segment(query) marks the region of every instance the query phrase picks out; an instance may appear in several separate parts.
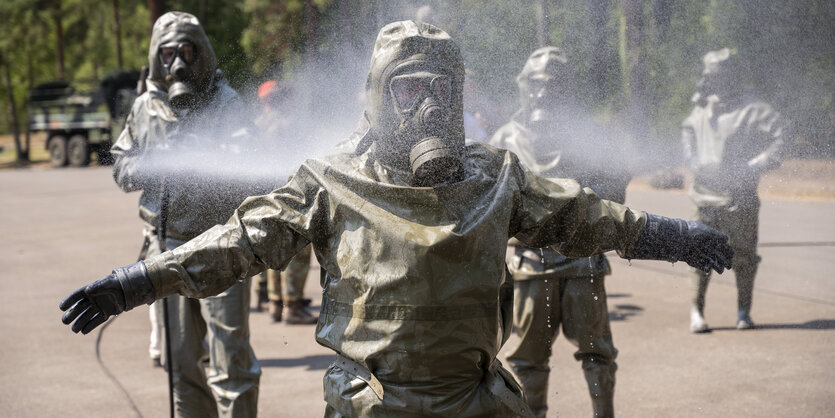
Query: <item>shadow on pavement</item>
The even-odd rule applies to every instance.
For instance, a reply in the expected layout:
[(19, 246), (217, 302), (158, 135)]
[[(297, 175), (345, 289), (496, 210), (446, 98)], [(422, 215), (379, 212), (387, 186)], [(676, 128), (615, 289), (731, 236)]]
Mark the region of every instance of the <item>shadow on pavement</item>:
[[(835, 329), (835, 319), (819, 319), (817, 320), (813, 320), (798, 324), (756, 324), (755, 330), (772, 330), (793, 329), (816, 330), (830, 330)], [(736, 327), (712, 327), (712, 330), (717, 331), (737, 331)]]
[(299, 358), (273, 359), (259, 359), (260, 367), (274, 367), (285, 368), (303, 366), (307, 366), (306, 370), (326, 370), (335, 359), (335, 355), (313, 355)]
[[(618, 304), (614, 305), (614, 309), (609, 311), (609, 321), (624, 321), (631, 317), (636, 315), (645, 309), (637, 305), (627, 304)], [(611, 295), (607, 295), (607, 297), (611, 298)]]

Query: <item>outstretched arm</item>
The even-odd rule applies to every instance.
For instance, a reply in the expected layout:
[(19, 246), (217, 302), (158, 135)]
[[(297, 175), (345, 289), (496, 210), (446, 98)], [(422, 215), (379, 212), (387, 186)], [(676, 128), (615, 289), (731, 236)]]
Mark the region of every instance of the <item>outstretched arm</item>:
[(622, 258), (676, 261), (683, 261), (694, 267), (704, 270), (713, 269), (720, 273), (730, 266), (733, 253), (725, 235), (696, 221), (687, 221), (638, 212), (617, 203), (601, 199), (590, 188), (582, 188), (576, 181), (567, 179), (547, 179), (536, 176), (523, 169), (525, 181), (516, 211), (520, 229), (514, 236), (531, 247), (543, 247), (549, 245), (562, 254), (572, 257), (584, 257), (615, 249)]
[(67, 325), (74, 321), (73, 331), (87, 333), (103, 322), (109, 317), (175, 293), (197, 298), (218, 294), (238, 282), (267, 268), (282, 269), (292, 257), (306, 246), (315, 232), (311, 228), (324, 223), (311, 220), (318, 214), (327, 214), (325, 193), (321, 190), (302, 173), (297, 173), (293, 180), (285, 186), (268, 195), (249, 198), (238, 209), (225, 225), (217, 225), (178, 248), (124, 268), (115, 270), (105, 278), (78, 289), (59, 305), (64, 312), (63, 321)]

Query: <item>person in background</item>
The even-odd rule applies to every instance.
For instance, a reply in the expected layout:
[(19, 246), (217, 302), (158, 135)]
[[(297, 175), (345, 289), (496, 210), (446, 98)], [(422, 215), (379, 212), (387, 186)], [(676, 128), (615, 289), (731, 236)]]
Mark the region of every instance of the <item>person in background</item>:
[[(311, 263), (312, 249), (308, 246), (291, 260), (287, 267), (282, 272), (270, 269), (256, 276), (257, 311), (263, 310), (263, 304), (267, 304), (272, 321), (295, 325), (308, 325), (317, 323), (318, 317), (309, 311), (310, 299), (304, 298), (303, 293)], [(260, 131), (263, 142), (269, 144), (268, 148), (279, 151), (284, 147), (292, 146), (292, 139), (288, 136), (292, 131), (292, 109), (294, 94), (292, 87), (269, 80), (260, 85), (257, 94), (263, 106), (261, 114), (257, 117), (255, 122)]]
[[(520, 340), (509, 351), (507, 359), (523, 388), (527, 403), (538, 417), (546, 417), (551, 348), (561, 325), (566, 339), (578, 348), (573, 357), (581, 362), (591, 397), (594, 417), (614, 417), (614, 393), (617, 350), (614, 346), (610, 329), (604, 277), (612, 272), (603, 253), (583, 258), (567, 258), (553, 249), (532, 247), (512, 238), (509, 243), (514, 254), (507, 264), (514, 278), (515, 297), (513, 326)], [(616, 151), (618, 143), (600, 126), (591, 119), (579, 100), (571, 66), (565, 54), (558, 48), (549, 46), (538, 49), (531, 54), (517, 78), (522, 108), (492, 136), (490, 144), (516, 153), (521, 163), (539, 176), (575, 179), (580, 185), (591, 188), (601, 198), (623, 203), (630, 174), (611, 157)]]
[[(242, 201), (254, 191), (247, 181), (237, 181), (217, 175), (220, 170), (213, 158), (228, 162), (240, 157), (248, 147), (252, 130), (245, 119), (242, 102), (218, 70), (215, 54), (198, 19), (189, 13), (171, 12), (160, 17), (154, 24), (149, 51), (149, 74), (145, 84), (147, 91), (137, 98), (127, 119), (125, 128), (110, 152), (115, 158), (113, 175), (116, 182), (125, 192), (142, 191), (139, 203), (140, 216), (149, 226), (146, 260), (178, 247), (216, 224), (223, 224)], [(259, 383), (261, 370), (249, 341), (249, 317), (250, 283), (249, 279), (238, 282), (212, 297), (197, 299), (178, 295), (165, 298), (169, 313), (168, 324), (172, 357), (162, 359), (172, 376), (176, 414), (183, 417), (252, 417), (256, 415)], [(163, 321), (162, 304), (156, 303), (156, 320)], [(203, 358), (209, 357), (208, 377), (204, 370)]]
[[(750, 316), (755, 276), (761, 258), (756, 252), (758, 240), (758, 226), (760, 202), (757, 191), (761, 174), (779, 167), (785, 150), (785, 140), (788, 136), (788, 122), (768, 104), (750, 95), (743, 88), (739, 59), (729, 48), (709, 52), (703, 57), (704, 69), (694, 97), (694, 108), (682, 125), (682, 138), (685, 162), (695, 177), (688, 194), (697, 208), (696, 219), (728, 235), (735, 254), (733, 262), (738, 295), (736, 327), (741, 330), (754, 328), (754, 323)], [(690, 330), (695, 333), (709, 332), (710, 328), (704, 318), (705, 298), (710, 274), (694, 268), (691, 272), (691, 313)]]

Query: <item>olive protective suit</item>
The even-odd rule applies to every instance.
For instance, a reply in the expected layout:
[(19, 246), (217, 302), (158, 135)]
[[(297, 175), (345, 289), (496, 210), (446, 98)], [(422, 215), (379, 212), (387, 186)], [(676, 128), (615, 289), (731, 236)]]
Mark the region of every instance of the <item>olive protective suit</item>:
[[(682, 138), (686, 163), (694, 174), (694, 181), (689, 193), (697, 209), (696, 219), (728, 235), (735, 254), (733, 261), (738, 293), (738, 309), (737, 328), (744, 329), (754, 327), (750, 315), (755, 274), (760, 258), (756, 252), (758, 237), (758, 221), (760, 202), (757, 191), (761, 174), (780, 165), (787, 128), (785, 119), (769, 105), (759, 100), (746, 96), (740, 86), (738, 58), (728, 48), (707, 53), (703, 59), (705, 68), (694, 100), (696, 105), (682, 125)], [(705, 296), (710, 275), (695, 269), (691, 271), (692, 306), (691, 311), (691, 332), (704, 332), (710, 330), (704, 319)]]
[[(310, 241), (325, 271), (323, 307), (316, 340), (340, 354), (325, 376), (325, 398), (330, 416), (403, 416), (426, 415), (465, 416), (513, 416), (523, 414), (520, 391), (510, 375), (499, 364), (496, 355), (511, 330), (512, 292), (504, 270), (507, 237), (516, 236), (535, 248), (562, 242), (560, 250), (571, 255), (587, 255), (611, 248), (629, 252), (644, 222), (644, 217), (614, 203), (601, 200), (590, 190), (581, 188), (574, 180), (546, 180), (526, 170), (512, 153), (476, 144), (465, 147), (459, 135), (462, 170), (460, 181), (429, 187), (413, 187), (414, 174), (405, 160), (389, 163), (381, 158), (379, 147), (393, 147), (391, 130), (400, 127), (373, 121), (394, 117), (389, 81), (401, 75), (430, 73), (452, 78), (453, 136), (461, 134), (463, 66), (457, 47), (446, 34), (429, 25), (401, 22), (384, 27), (377, 41), (369, 77), (369, 124), (359, 144), (374, 136), (372, 144), (358, 155), (345, 154), (306, 162), (287, 185), (269, 195), (247, 200), (226, 226), (216, 227), (191, 242), (145, 264), (158, 295), (177, 291), (196, 298), (211, 294), (266, 267), (280, 269)], [(397, 159), (392, 151), (382, 155)]]
[[(581, 361), (591, 396), (595, 417), (614, 416), (613, 401), (617, 352), (612, 341), (603, 276), (610, 274), (610, 267), (604, 255), (599, 254), (586, 258), (568, 258), (549, 248), (532, 248), (512, 238), (513, 256), (508, 265), (513, 276), (515, 292), (514, 315), (514, 330), (520, 338), (518, 344), (510, 350), (507, 359), (520, 381), (528, 404), (538, 416), (545, 417), (547, 410), (547, 394), (551, 348), (561, 324), (566, 338), (578, 348), (574, 358)], [(574, 178), (583, 186), (590, 186), (600, 197), (623, 203), (626, 186), (630, 178), (625, 170), (616, 168), (607, 156), (612, 155), (615, 145), (606, 132), (586, 115), (577, 102), (568, 61), (563, 52), (555, 47), (543, 47), (533, 52), (517, 78), (522, 106), (509, 122), (495, 133), (489, 144), (515, 152), (521, 163), (536, 174), (546, 177)]]
[(690, 264), (721, 271), (729, 267), (730, 250), (723, 235), (700, 224), (634, 212), (624, 206), (604, 200), (572, 180), (543, 179), (524, 168), (513, 153), (480, 144), (464, 145), (462, 113), (463, 64), (458, 48), (446, 33), (428, 24), (407, 21), (389, 24), (378, 34), (367, 85), (368, 107), (355, 137), (356, 152), (306, 161), (284, 186), (267, 195), (247, 199), (224, 226), (216, 226), (178, 248), (124, 268), (73, 292), (59, 306), (65, 313), (61, 321), (86, 334), (113, 315), (176, 292), (193, 298), (211, 296), (265, 269), (281, 269), (309, 243), (323, 268), (323, 306), (316, 332), (317, 342), (336, 351), (337, 358), (324, 377), (326, 416), (532, 416), (515, 381), (495, 357), (511, 330), (512, 288), (505, 273), (506, 241), (513, 235), (532, 248), (551, 244), (568, 256), (587, 256), (616, 248), (625, 257), (686, 260)]
[[(139, 206), (140, 217), (155, 229), (164, 228), (165, 243), (155, 236), (148, 250), (149, 259), (166, 249), (173, 249), (216, 224), (223, 224), (248, 194), (259, 194), (245, 183), (205, 177), (206, 172), (218, 170), (203, 160), (208, 155), (220, 155), (233, 159), (248, 138), (240, 133), (245, 124), (228, 115), (241, 115), (243, 108), (238, 96), (216, 72), (215, 56), (202, 27), (193, 15), (172, 11), (160, 17), (154, 26), (149, 57), (151, 69), (146, 92), (137, 98), (122, 133), (111, 151), (115, 159), (113, 173), (117, 184), (126, 192), (142, 190)], [(200, 300), (177, 296), (168, 298), (172, 361), (165, 360), (172, 368), (177, 415), (198, 417), (221, 416), (256, 416), (260, 368), (249, 343), (249, 281), (242, 281), (216, 296)], [(180, 88), (180, 101), (173, 105), (169, 92), (175, 83), (188, 83)], [(210, 364), (208, 381), (201, 361), (206, 355), (204, 339), (208, 342)], [(161, 54), (175, 47), (175, 58), (166, 65)], [(156, 303), (157, 317), (162, 321), (161, 304)], [(188, 67), (179, 75), (171, 75), (181, 67)]]

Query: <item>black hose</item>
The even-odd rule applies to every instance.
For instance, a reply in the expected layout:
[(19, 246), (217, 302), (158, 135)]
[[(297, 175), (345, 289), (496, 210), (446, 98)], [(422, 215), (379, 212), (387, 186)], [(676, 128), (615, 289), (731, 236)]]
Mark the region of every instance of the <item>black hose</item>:
[(101, 357), (100, 345), (104, 331), (108, 328), (109, 325), (113, 323), (118, 316), (113, 316), (99, 328), (95, 344), (95, 353), (97, 361), (100, 367), (105, 374), (124, 395), (131, 407), (138, 417), (142, 418), (143, 416), (139, 410), (128, 392), (114, 375), (110, 371), (104, 363)]
[(174, 406), (173, 383), (173, 372), (172, 367), (173, 361), (171, 349), (169, 313), (168, 304), (168, 297), (162, 299), (163, 307), (164, 330), (166, 357), (166, 366), (168, 378), (169, 397), (170, 417), (174, 418), (175, 414)]

